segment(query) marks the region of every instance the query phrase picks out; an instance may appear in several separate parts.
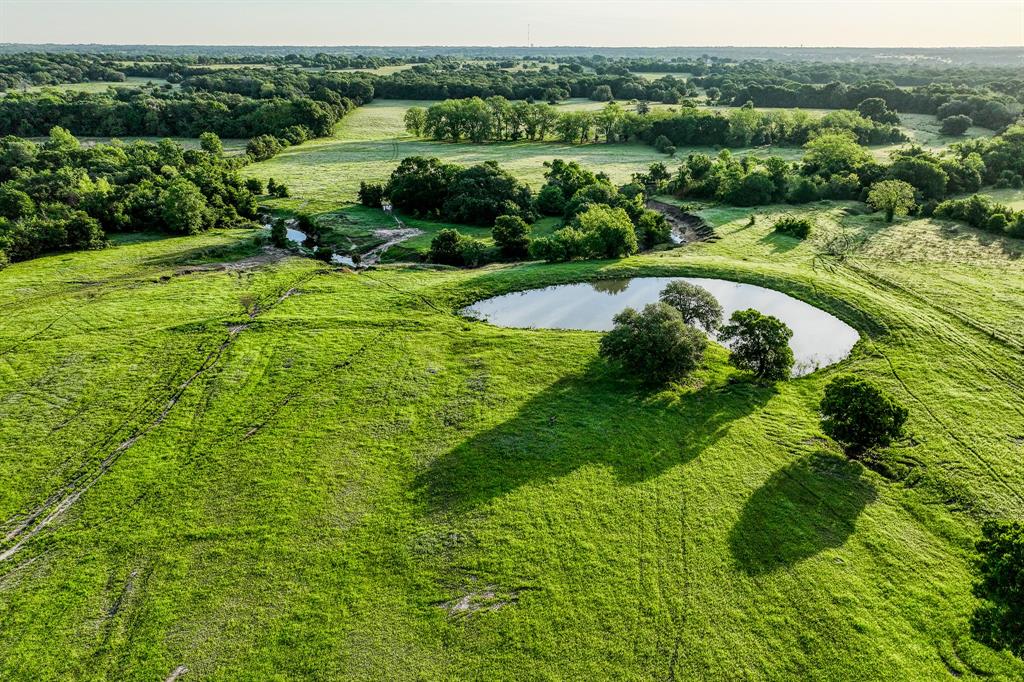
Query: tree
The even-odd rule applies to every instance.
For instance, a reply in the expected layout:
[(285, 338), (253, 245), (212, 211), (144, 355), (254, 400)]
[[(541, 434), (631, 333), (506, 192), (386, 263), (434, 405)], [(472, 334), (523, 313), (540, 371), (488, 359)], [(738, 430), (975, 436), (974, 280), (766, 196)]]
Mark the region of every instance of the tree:
[(958, 115), (949, 116), (941, 120), (940, 130), (942, 134), (952, 136), (963, 136), (973, 124), (973, 120), (967, 115), (958, 114)]
[(886, 100), (876, 97), (866, 99), (859, 103), (856, 109), (859, 114), (865, 118), (880, 123), (894, 125), (899, 125), (901, 122), (899, 116), (896, 112), (889, 109)]
[(559, 216), (563, 214), (565, 207), (566, 199), (560, 187), (553, 184), (545, 184), (536, 197), (535, 204), (537, 211), (546, 216)]
[(417, 137), (421, 136), (425, 130), (427, 115), (427, 110), (421, 107), (410, 107), (406, 112), (404, 116), (404, 122), (405, 128), (408, 132)]
[(601, 204), (592, 204), (572, 221), (575, 227), (585, 234), (589, 253), (598, 258), (619, 258), (635, 253), (638, 249), (638, 241), (633, 224), (628, 215), (622, 208), (614, 208)]
[(378, 183), (368, 183), (362, 180), (357, 194), (361, 205), (372, 208), (381, 208), (385, 190), (383, 185)]
[(173, 180), (161, 194), (161, 212), (164, 221), (172, 232), (182, 234), (196, 234), (206, 228), (207, 212), (207, 206), (205, 197), (196, 185), (181, 176)]
[(982, 539), (978, 541), (976, 548), (979, 554), (977, 565), (980, 581), (974, 585), (974, 594), (984, 601), (973, 617), (973, 630), (980, 640), (996, 649), (1007, 648), (1018, 656), (1024, 656), (1024, 524), (1018, 521), (997, 521), (989, 520), (982, 525)]
[(271, 243), (278, 248), (286, 248), (288, 245), (287, 228), (284, 219), (280, 219), (275, 220), (271, 228)]
[(794, 363), (794, 355), (788, 343), (794, 333), (780, 320), (772, 316), (765, 315), (754, 309), (734, 311), (729, 322), (722, 329), (719, 338), (730, 347), (730, 362), (737, 368), (750, 371), (758, 378), (764, 380), (782, 380), (788, 377)]
[(219, 157), (223, 155), (223, 145), (219, 136), (211, 132), (204, 132), (199, 137), (201, 148), (208, 153), (212, 154)]
[(614, 142), (618, 138), (619, 132), (625, 113), (620, 105), (614, 101), (610, 101), (602, 110), (595, 115), (594, 119), (599, 131), (605, 135), (606, 142)]
[(511, 258), (521, 258), (528, 255), (530, 240), (530, 226), (521, 218), (517, 216), (504, 215), (496, 218), (492, 233), (493, 238), (504, 257)]
[(245, 186), (248, 191), (255, 195), (262, 195), (264, 191), (264, 183), (258, 178), (250, 177), (245, 180)]
[(872, 447), (887, 445), (902, 434), (904, 424), (908, 415), (908, 410), (871, 382), (854, 376), (843, 376), (833, 379), (826, 387), (820, 406), (822, 431), (843, 446), (849, 454), (856, 456)]
[(914, 156), (902, 155), (895, 159), (888, 173), (889, 179), (904, 181), (919, 191), (924, 198), (939, 200), (945, 196), (948, 179), (946, 172), (942, 169), (938, 161), (924, 155)]
[(464, 237), (456, 230), (447, 228), (439, 231), (432, 239), (428, 257), (432, 262), (451, 265), (463, 265), (462, 242)]
[(499, 166), (495, 160), (458, 170), (448, 190), (448, 196), (441, 209), (445, 218), (454, 222), (481, 226), (492, 225), (497, 217), (504, 214), (514, 214), (533, 219), (532, 210), (533, 200), (531, 190), (515, 176)]
[(663, 303), (654, 303), (646, 306), (640, 312), (628, 307), (613, 318), (614, 328), (602, 337), (600, 344), (600, 356), (620, 363), (628, 370), (638, 375), (646, 383), (657, 384), (680, 378), (693, 371), (700, 363), (708, 342), (704, 334), (685, 323), (677, 310)]
[(876, 210), (881, 210), (885, 211), (887, 221), (892, 222), (895, 215), (906, 215), (915, 204), (913, 186), (901, 180), (883, 180), (872, 185), (868, 197), (868, 203)]
[(855, 135), (848, 131), (833, 131), (820, 134), (805, 145), (806, 151), (803, 162), (806, 171), (812, 174), (818, 174), (827, 177), (837, 173), (848, 173), (869, 162), (871, 158), (867, 150), (857, 142)]
[(603, 101), (608, 102), (614, 99), (613, 93), (609, 85), (600, 85), (595, 88), (591, 94), (590, 99), (596, 101)]
[(255, 161), (263, 161), (271, 158), (280, 152), (283, 147), (277, 138), (268, 134), (264, 134), (250, 139), (246, 146), (246, 153)]
[(36, 209), (35, 203), (27, 193), (18, 189), (11, 184), (0, 185), (0, 215), (11, 220), (16, 220), (30, 216), (35, 213)]
[(438, 213), (448, 196), (449, 190), (460, 168), (454, 165), (443, 163), (437, 158), (426, 158), (417, 156), (404, 158), (391, 175), (385, 191), (392, 201), (395, 207), (405, 212), (419, 214)]
[(682, 280), (676, 280), (668, 284), (660, 293), (660, 301), (677, 310), (686, 324), (691, 325), (699, 324), (706, 332), (713, 333), (721, 326), (723, 314), (721, 306), (715, 297), (704, 288)]

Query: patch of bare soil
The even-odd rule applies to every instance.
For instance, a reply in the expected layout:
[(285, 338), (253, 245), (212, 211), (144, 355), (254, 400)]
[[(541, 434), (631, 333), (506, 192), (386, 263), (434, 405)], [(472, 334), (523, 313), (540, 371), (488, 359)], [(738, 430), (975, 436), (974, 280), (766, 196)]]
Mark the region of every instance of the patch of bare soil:
[(496, 586), (488, 585), (479, 590), (468, 593), (455, 599), (438, 604), (438, 606), (447, 612), (450, 617), (469, 616), (482, 611), (496, 611), (508, 606), (515, 604), (518, 599), (518, 592), (512, 592), (503, 597), (499, 597)]
[(288, 250), (267, 246), (259, 254), (236, 261), (205, 264), (181, 267), (174, 272), (174, 276), (182, 276), (196, 273), (215, 272), (233, 272), (253, 269), (277, 262), (290, 255)]

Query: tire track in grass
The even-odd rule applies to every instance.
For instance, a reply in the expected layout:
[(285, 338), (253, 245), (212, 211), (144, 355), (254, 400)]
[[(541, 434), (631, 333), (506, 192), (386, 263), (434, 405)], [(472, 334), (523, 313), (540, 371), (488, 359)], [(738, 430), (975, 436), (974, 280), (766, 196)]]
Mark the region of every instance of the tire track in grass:
[[(30, 541), (59, 519), (114, 466), (121, 456), (143, 437), (163, 423), (191, 385), (218, 364), (224, 353), (248, 326), (243, 324), (230, 327), (226, 338), (215, 348), (207, 354), (198, 368), (174, 389), (156, 416), (131, 430), (130, 434), (102, 459), (93, 471), (77, 476), (49, 497), (20, 523), (8, 521), (14, 528), (4, 537), (4, 543), (15, 543), (0, 552), (0, 563), (7, 561), (17, 554)], [(298, 285), (312, 278), (318, 272), (313, 272), (286, 290), (268, 305), (262, 305), (258, 302), (248, 314), (250, 320), (272, 309), (297, 292)], [(122, 427), (108, 435), (97, 449), (101, 449), (113, 439)]]
[[(885, 360), (892, 375), (908, 395), (925, 410), (928, 415), (947, 435), (967, 452), (1013, 497), (1024, 505), (1024, 494), (1008, 482), (995, 466), (963, 438), (952, 430), (927, 402), (917, 395), (898, 372), (890, 357), (868, 336), (865, 341), (875, 355)], [(877, 287), (906, 295), (930, 308), (949, 315), (967, 326), (1012, 350), (1019, 352), (1015, 344), (1008, 343), (997, 335), (952, 311), (948, 311), (898, 284), (876, 275), (852, 264), (848, 264), (853, 272)]]

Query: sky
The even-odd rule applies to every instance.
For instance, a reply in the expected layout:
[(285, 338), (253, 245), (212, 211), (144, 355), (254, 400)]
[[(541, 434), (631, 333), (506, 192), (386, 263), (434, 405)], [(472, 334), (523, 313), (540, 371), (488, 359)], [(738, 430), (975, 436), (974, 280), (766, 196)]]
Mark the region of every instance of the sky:
[(0, 43), (212, 44), (227, 45), (454, 45), (725, 46), (847, 46), (882, 47), (1024, 46), (1024, 0), (569, 0), (276, 0), (0, 0)]

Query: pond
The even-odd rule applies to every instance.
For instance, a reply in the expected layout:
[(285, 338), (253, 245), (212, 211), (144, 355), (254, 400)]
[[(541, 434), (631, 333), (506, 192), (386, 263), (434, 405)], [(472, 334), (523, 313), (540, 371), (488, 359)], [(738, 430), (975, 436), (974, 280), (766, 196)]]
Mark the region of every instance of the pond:
[(616, 279), (554, 286), (503, 295), (480, 301), (466, 308), (464, 313), (503, 327), (609, 331), (613, 326), (612, 317), (627, 307), (638, 309), (657, 300), (662, 289), (671, 281), (683, 280), (707, 289), (721, 304), (726, 319), (737, 310), (751, 308), (780, 319), (794, 331), (790, 344), (795, 356), (794, 376), (801, 376), (837, 362), (847, 356), (859, 338), (857, 331), (831, 314), (780, 292), (759, 286), (717, 279), (682, 277), (645, 277), (630, 279)]

